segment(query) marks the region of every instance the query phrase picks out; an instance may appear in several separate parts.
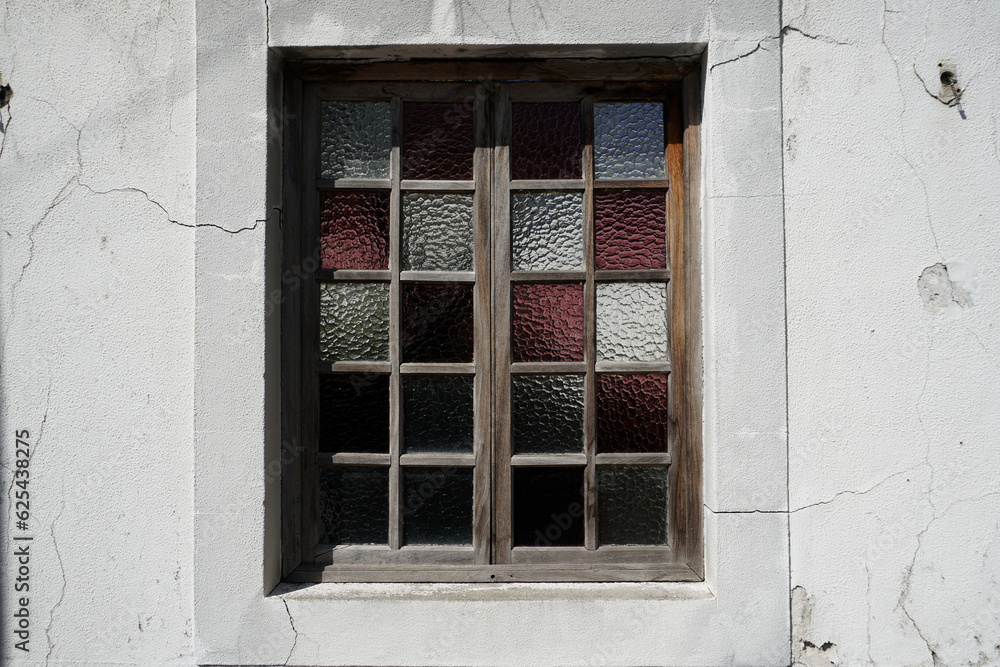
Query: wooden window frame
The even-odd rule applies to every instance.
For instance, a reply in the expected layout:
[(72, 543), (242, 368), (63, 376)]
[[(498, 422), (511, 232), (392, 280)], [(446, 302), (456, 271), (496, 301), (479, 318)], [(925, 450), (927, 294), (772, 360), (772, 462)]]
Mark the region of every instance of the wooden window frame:
[[(703, 581), (704, 575), (701, 487), (702, 455), (699, 185), (700, 72), (693, 64), (648, 58), (623, 61), (458, 61), (410, 63), (316, 63), (287, 65), (285, 76), (285, 129), (282, 338), (282, 440), (301, 455), (282, 459), (282, 574), (290, 582)], [(585, 113), (584, 178), (576, 181), (510, 181), (508, 165), (510, 99), (544, 101), (562, 99), (634, 99), (661, 95), (665, 101), (665, 181), (593, 181), (593, 115)], [(397, 508), (400, 470), (409, 465), (474, 466), (473, 547), (401, 547), (400, 512), (390, 512), (388, 547), (348, 546), (318, 553), (317, 479), (321, 464), (386, 465), (390, 472), (390, 505)], [(571, 462), (584, 466), (589, 491), (585, 500), (586, 541), (583, 547), (511, 547), (509, 493), (512, 466)], [(585, 375), (585, 454), (510, 457), (510, 374), (557, 371)], [(586, 331), (584, 363), (510, 365), (509, 323), (510, 284), (529, 279), (534, 282), (584, 282)], [(594, 373), (615, 371), (668, 372), (669, 455), (597, 455), (594, 451)], [(475, 363), (401, 365), (398, 345), (400, 284), (440, 280), (474, 283)], [(428, 90), (440, 99), (475, 100), (476, 130), (473, 181), (400, 181), (400, 99), (429, 99)], [(540, 189), (584, 191), (584, 272), (511, 272), (509, 262), (509, 193)], [(651, 187), (664, 190), (667, 201), (667, 270), (595, 272), (593, 252), (593, 189)], [(596, 463), (669, 464), (668, 547), (598, 547), (596, 541), (595, 467)], [(474, 454), (400, 454), (400, 377), (410, 372), (475, 374)], [(595, 363), (595, 285), (597, 280), (667, 281), (669, 363)], [(399, 271), (401, 191), (474, 192), (474, 271), (465, 273)], [(390, 374), (390, 449), (388, 454), (318, 454), (316, 438), (319, 409), (314, 377), (320, 371)], [(332, 183), (318, 179), (320, 99), (362, 99), (392, 97), (393, 132), (389, 179), (344, 179)], [(317, 362), (318, 283), (338, 281), (382, 281), (390, 283), (390, 362)], [(390, 269), (386, 271), (318, 271), (319, 190), (341, 188), (390, 191)]]

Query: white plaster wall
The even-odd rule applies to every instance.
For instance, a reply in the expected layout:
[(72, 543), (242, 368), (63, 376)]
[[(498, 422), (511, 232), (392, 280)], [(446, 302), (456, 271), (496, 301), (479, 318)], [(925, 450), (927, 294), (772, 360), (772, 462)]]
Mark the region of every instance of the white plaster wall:
[[(14, 99), (0, 114), (0, 460), (10, 485), (15, 429), (32, 433), (32, 652), (13, 651), (9, 501), (0, 532), (0, 644), (3, 664), (392, 663), (456, 664), (456, 645), (475, 640), (468, 662), (483, 664), (785, 664), (790, 602), (792, 660), (802, 665), (1000, 665), (998, 565), (998, 319), (1000, 140), (997, 136), (1000, 6), (982, 0), (891, 2), (772, 0), (601, 3), (596, 1), (367, 3), (259, 2), (104, 2), (7, 0), (0, 29), (0, 76), (14, 87)], [(264, 531), (266, 411), (263, 298), (266, 233), (275, 231), (265, 199), (267, 46), (580, 43), (708, 43), (705, 112), (706, 521), (710, 590), (617, 588), (585, 602), (560, 586), (459, 593), (421, 602), (428, 590), (405, 587), (312, 589), (265, 598)], [(922, 271), (940, 262), (972, 297), (939, 313), (926, 309), (916, 284)], [(944, 57), (957, 64), (965, 117), (929, 96), (917, 74), (937, 93), (937, 62)], [(397, 644), (383, 641), (389, 623), (410, 627)], [(788, 423), (784, 424), (786, 307)], [(604, 638), (595, 628), (629, 628)], [(511, 649), (497, 627), (517, 635)]]
[[(1000, 161), (996, 123), (1000, 101), (1000, 5), (993, 2), (794, 2), (784, 3), (784, 117), (788, 309), (792, 583), (797, 589), (795, 647), (803, 665), (959, 665), (1000, 665), (1000, 486), (1000, 382), (1000, 294)], [(918, 277), (937, 262), (951, 266), (953, 281), (973, 283), (972, 306), (953, 305), (944, 313), (928, 312), (918, 291)], [(937, 64), (945, 58), (957, 66), (965, 118), (927, 94), (940, 92)]]

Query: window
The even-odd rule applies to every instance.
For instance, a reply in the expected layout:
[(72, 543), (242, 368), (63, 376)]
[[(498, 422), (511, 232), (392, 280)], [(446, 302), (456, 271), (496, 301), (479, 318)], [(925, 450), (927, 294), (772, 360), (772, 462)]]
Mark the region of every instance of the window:
[(283, 439), (301, 442), (304, 454), (283, 469), (283, 571), (294, 581), (588, 581), (701, 579), (700, 475), (700, 410), (697, 400), (698, 307), (685, 213), (685, 186), (684, 105), (694, 104), (661, 61), (638, 61), (633, 67), (561, 64), (401, 65), (306, 67), (303, 86), (287, 86), (286, 180), (285, 277), (286, 295), (283, 308)]

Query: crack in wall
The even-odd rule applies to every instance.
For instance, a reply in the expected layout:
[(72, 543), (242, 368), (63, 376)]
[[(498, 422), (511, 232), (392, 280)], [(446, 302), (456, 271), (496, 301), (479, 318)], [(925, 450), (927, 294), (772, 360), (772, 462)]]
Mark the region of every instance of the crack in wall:
[(50, 633), (55, 620), (55, 613), (64, 601), (67, 583), (65, 569), (55, 534), (56, 523), (59, 521), (65, 508), (65, 488), (63, 485), (62, 494), (62, 500), (60, 510), (56, 517), (50, 525), (50, 534), (61, 572), (62, 582), (59, 598), (50, 611), (48, 622), (44, 630), (47, 642), (47, 651), (44, 664), (48, 665), (53, 651), (56, 644), (52, 641)]
[(295, 635), (292, 647), (290, 649), (288, 655), (282, 664), (287, 665), (293, 654), (297, 645), (299, 638), (299, 632), (296, 628), (287, 600), (282, 599), (288, 617), (289, 623)]
[(764, 42), (778, 39), (778, 37), (772, 36), (761, 38), (753, 49), (746, 53), (714, 64), (710, 66), (709, 71), (713, 71), (717, 67), (741, 60), (750, 56), (762, 49), (766, 51), (763, 47)]
[(782, 33), (786, 35), (791, 32), (797, 33), (809, 39), (836, 45), (853, 45), (853, 42), (843, 42), (829, 36), (823, 35), (815, 35), (807, 33), (800, 29), (789, 24), (784, 26), (782, 29)]

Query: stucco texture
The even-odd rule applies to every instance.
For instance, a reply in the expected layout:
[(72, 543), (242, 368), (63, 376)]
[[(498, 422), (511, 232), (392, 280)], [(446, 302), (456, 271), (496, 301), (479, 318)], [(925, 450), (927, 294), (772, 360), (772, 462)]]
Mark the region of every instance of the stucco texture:
[[(999, 6), (985, 0), (902, 2), (559, 0), (377, 2), (136, 0), (114, 4), (82, 0), (7, 0), (0, 14), (0, 80), (14, 91), (0, 118), (0, 460), (6, 493), (0, 557), (0, 653), (4, 665), (384, 664), (1000, 666), (1000, 435), (1000, 267)], [(320, 586), (275, 588), (277, 506), (276, 320), (267, 298), (274, 286), (279, 223), (267, 185), (279, 166), (268, 99), (269, 48), (517, 45), (673, 45), (704, 54), (702, 224), (705, 369), (705, 511), (707, 582), (703, 585)], [(15, 537), (31, 535), (30, 652), (16, 649)], [(16, 431), (29, 433), (31, 518), (24, 529), (16, 527)], [(941, 85), (939, 62), (957, 73), (958, 104)]]

